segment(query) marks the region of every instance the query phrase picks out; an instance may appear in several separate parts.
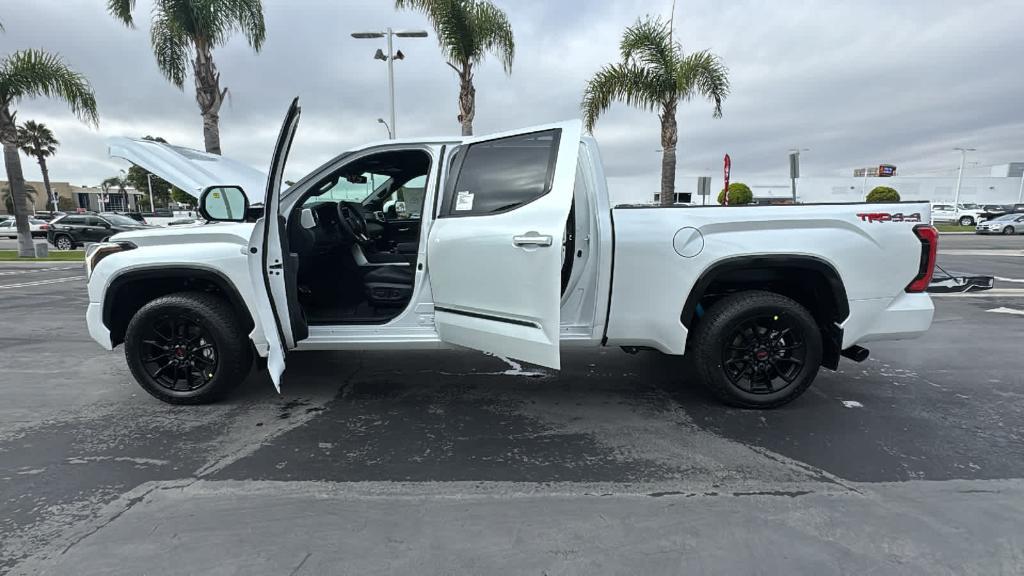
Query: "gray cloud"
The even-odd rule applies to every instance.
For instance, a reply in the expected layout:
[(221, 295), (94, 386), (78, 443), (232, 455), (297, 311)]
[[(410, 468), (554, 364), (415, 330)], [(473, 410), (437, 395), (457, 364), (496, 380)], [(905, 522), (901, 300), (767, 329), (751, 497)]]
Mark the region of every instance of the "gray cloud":
[[(713, 49), (730, 65), (733, 90), (720, 120), (712, 119), (710, 105), (699, 100), (680, 108), (680, 176), (719, 172), (723, 153), (732, 154), (735, 179), (784, 179), (788, 147), (812, 148), (803, 157), (805, 175), (848, 174), (855, 166), (884, 162), (899, 164), (901, 173), (937, 173), (957, 166), (952, 146), (972, 144), (982, 173), (986, 165), (1024, 159), (1024, 119), (1018, 102), (1024, 87), (1017, 60), (1024, 51), (1024, 5), (1014, 0), (977, 0), (968, 4), (946, 0), (832, 2), (825, 0), (680, 1), (676, 21), (679, 39), (687, 50)], [(224, 153), (259, 167), (266, 165), (283, 114), (292, 96), (301, 96), (304, 114), (288, 173), (296, 177), (347, 148), (386, 136), (374, 119), (387, 116), (386, 67), (371, 56), (382, 43), (349, 38), (350, 31), (386, 27), (429, 28), (423, 16), (393, 11), (389, 1), (321, 0), (265, 0), (269, 40), (257, 56), (238, 38), (214, 54), (231, 97), (221, 114)], [(0, 14), (8, 32), (0, 35), (0, 54), (29, 46), (55, 51), (92, 80), (100, 103), (101, 123), (97, 131), (81, 124), (58, 104), (32, 100), (19, 104), (19, 118), (47, 122), (63, 142), (50, 168), (54, 179), (92, 185), (125, 166), (106, 157), (104, 138), (116, 135), (160, 135), (175, 143), (201, 148), (201, 124), (190, 83), (179, 92), (158, 73), (148, 44), (149, 2), (139, 0), (136, 30), (127, 29), (108, 17), (99, 0), (36, 0)], [(478, 134), (575, 117), (583, 84), (601, 65), (616, 60), (620, 30), (645, 13), (667, 13), (671, 1), (500, 1), (514, 25), (518, 51), (511, 78), (493, 61), (478, 71)], [(400, 136), (456, 134), (456, 81), (432, 38), (402, 40), (398, 45), (408, 58), (396, 64)], [(657, 116), (618, 105), (596, 127), (613, 189), (626, 187), (656, 190), (660, 163)], [(26, 177), (38, 179), (38, 167), (25, 157)]]

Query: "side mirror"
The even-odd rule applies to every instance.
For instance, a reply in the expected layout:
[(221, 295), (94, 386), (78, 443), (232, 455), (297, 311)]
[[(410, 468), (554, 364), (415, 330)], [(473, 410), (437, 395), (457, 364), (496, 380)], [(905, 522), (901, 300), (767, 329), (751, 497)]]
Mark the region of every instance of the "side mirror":
[(249, 205), (247, 197), (241, 188), (237, 186), (214, 186), (205, 189), (200, 197), (198, 211), (203, 218), (209, 221), (245, 222)]

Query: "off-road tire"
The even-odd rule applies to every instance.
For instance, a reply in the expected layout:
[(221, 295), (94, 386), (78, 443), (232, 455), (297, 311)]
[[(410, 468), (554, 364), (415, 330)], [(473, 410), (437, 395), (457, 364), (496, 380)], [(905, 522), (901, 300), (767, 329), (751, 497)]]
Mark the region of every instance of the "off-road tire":
[[(775, 408), (793, 401), (806, 391), (813, 382), (820, 366), (822, 354), (822, 338), (819, 326), (808, 310), (792, 299), (775, 293), (763, 291), (745, 291), (726, 296), (712, 305), (698, 322), (689, 338), (694, 370), (700, 382), (722, 402), (736, 407), (760, 409)], [(792, 326), (798, 329), (805, 346), (803, 364), (788, 385), (774, 392), (764, 393), (751, 393), (732, 383), (727, 376), (723, 358), (724, 352), (741, 325), (752, 318), (764, 316), (785, 316)]]
[[(144, 390), (161, 401), (171, 404), (188, 405), (206, 404), (222, 398), (245, 379), (252, 365), (252, 352), (249, 340), (236, 313), (227, 301), (215, 295), (202, 292), (182, 292), (159, 297), (144, 305), (132, 318), (125, 333), (125, 353), (128, 365), (136, 380)], [(173, 391), (162, 385), (147, 372), (143, 358), (148, 327), (157, 319), (169, 316), (177, 316), (199, 325), (213, 342), (217, 360), (217, 366), (213, 377), (196, 390), (182, 391)]]

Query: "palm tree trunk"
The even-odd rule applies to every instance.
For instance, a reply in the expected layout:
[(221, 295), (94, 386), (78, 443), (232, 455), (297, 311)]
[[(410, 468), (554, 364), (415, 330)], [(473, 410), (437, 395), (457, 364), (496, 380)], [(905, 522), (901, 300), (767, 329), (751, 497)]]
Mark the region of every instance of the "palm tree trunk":
[(226, 89), (221, 90), (219, 83), (219, 74), (213, 59), (211, 45), (203, 39), (196, 39), (196, 56), (193, 64), (196, 89), (196, 98), (203, 119), (204, 139), (205, 150), (209, 153), (221, 155), (221, 149), (219, 131), (219, 111), (226, 93)]
[(52, 190), (48, 173), (48, 169), (46, 164), (45, 157), (39, 156), (37, 159), (39, 164), (47, 196), (52, 204), (52, 209), (55, 213), (58, 209), (58, 199)]
[(28, 203), (25, 188), (25, 183), (17, 143), (17, 130), (14, 117), (7, 106), (0, 108), (0, 142), (3, 146), (4, 161), (8, 179), (18, 235), (18, 257), (34, 257), (35, 253), (28, 221)]
[(676, 102), (664, 105), (660, 116), (661, 122), (661, 143), (663, 150), (661, 179), (660, 206), (672, 206), (675, 200), (676, 154), (676, 147), (678, 134), (677, 130), (676, 109)]
[(459, 73), (460, 84), (459, 101), (459, 119), (461, 126), (463, 136), (469, 136), (473, 135), (473, 121), (475, 117), (475, 88), (473, 84), (473, 80), (472, 65), (467, 63), (462, 65), (462, 69)]

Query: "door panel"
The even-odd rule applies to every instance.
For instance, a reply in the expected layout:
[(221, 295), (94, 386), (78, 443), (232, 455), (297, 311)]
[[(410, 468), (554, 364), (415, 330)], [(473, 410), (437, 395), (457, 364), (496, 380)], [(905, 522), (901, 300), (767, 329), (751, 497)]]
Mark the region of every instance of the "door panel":
[(105, 227), (106, 222), (100, 218), (94, 217), (87, 217), (87, 226), (83, 227), (83, 232), (82, 236), (84, 241), (93, 242), (99, 242), (111, 234), (111, 230)]
[(581, 128), (578, 120), (466, 140), (446, 179), (440, 212), (428, 236), (428, 271), (435, 303), (435, 324), (443, 341), (554, 368), (559, 368), (559, 348), (561, 241), (572, 202)]
[(294, 271), (285, 269), (294, 265), (290, 258), (286, 258), (287, 249), (284, 219), (280, 216), (280, 192), (284, 168), (299, 119), (300, 110), (297, 97), (291, 104), (278, 137), (267, 182), (264, 203), (264, 216), (257, 221), (249, 245), (249, 268), (250, 278), (253, 283), (256, 309), (269, 346), (268, 357), (268, 370), (276, 389), (280, 392), (280, 377), (285, 368), (285, 350), (295, 346), (297, 334), (300, 340), (307, 335), (301, 330), (296, 331), (293, 326), (293, 319), (304, 329), (305, 323), (301, 316), (301, 310), (290, 310), (288, 282), (294, 283)]

